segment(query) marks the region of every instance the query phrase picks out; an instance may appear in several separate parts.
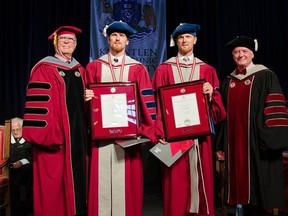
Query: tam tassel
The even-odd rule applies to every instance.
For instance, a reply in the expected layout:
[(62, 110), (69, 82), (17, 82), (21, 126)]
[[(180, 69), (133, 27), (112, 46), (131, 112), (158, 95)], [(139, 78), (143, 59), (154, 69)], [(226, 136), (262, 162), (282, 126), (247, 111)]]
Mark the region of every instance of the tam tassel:
[(257, 39), (254, 39), (255, 47), (255, 53), (258, 49), (258, 43)]
[(175, 42), (173, 38), (172, 37), (171, 35), (170, 40), (170, 47), (174, 47), (175, 46)]
[(57, 36), (56, 32), (54, 32), (53, 45), (56, 46), (57, 40)]
[(103, 29), (103, 33), (104, 37), (107, 37), (107, 28), (110, 26), (106, 25)]

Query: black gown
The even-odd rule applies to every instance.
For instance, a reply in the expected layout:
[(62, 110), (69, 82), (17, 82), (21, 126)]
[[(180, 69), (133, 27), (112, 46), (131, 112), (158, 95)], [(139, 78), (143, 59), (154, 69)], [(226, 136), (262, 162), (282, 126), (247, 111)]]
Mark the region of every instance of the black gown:
[(223, 82), (222, 87), (223, 94), (222, 95), (224, 105), (227, 111), (227, 118), (221, 125), (216, 141), (216, 146), (217, 150), (224, 150), (225, 154), (226, 169), (225, 174), (226, 178), (225, 187), (225, 202), (232, 205), (241, 204), (246, 204), (258, 206), (265, 208), (277, 208), (285, 206), (285, 196), (282, 159), (281, 155), (281, 150), (288, 146), (288, 119), (287, 110), (285, 106), (285, 99), (278, 80), (274, 72), (262, 65), (257, 65), (249, 70), (246, 75), (238, 75), (234, 72), (229, 75)]

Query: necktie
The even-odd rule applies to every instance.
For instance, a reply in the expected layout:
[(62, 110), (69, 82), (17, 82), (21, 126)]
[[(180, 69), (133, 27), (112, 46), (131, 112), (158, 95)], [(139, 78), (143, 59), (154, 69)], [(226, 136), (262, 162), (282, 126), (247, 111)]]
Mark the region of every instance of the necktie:
[(116, 59), (115, 57), (114, 60), (117, 64), (118, 60), (117, 57)]
[(20, 145), (20, 141), (19, 143), (20, 139), (15, 139), (15, 146), (19, 146)]
[(239, 74), (246, 75), (247, 71), (246, 72), (246, 68), (242, 69), (236, 69), (236, 74), (238, 75)]
[(185, 56), (183, 59), (186, 63), (187, 62), (189, 61), (189, 58)]

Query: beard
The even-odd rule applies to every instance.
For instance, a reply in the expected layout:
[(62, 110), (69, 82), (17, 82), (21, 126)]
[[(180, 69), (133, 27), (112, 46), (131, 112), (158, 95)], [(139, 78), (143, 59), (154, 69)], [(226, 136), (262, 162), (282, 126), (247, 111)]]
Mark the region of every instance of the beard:
[(179, 52), (183, 55), (184, 54), (185, 55), (193, 50), (193, 47), (189, 46), (182, 46), (180, 47), (179, 48)]
[(111, 50), (113, 50), (113, 52), (119, 53), (123, 51), (125, 48), (126, 47), (121, 44), (112, 44), (111, 46)]

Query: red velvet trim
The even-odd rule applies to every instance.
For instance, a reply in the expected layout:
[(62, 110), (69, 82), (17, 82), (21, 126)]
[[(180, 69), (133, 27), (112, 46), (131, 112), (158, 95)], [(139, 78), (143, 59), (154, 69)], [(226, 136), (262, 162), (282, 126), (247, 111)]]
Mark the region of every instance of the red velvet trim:
[(285, 102), (285, 98), (283, 94), (269, 94), (266, 98), (266, 103), (276, 101), (281, 101)]
[(4, 167), (7, 163), (8, 162), (7, 158), (6, 160), (4, 159), (0, 159), (0, 168)]
[[(250, 100), (250, 96), (251, 88), (252, 84), (247, 85), (248, 81), (253, 84), (253, 76), (251, 76), (245, 80), (239, 81), (234, 80), (230, 82), (230, 87), (228, 93), (228, 107), (227, 111), (228, 125), (228, 154), (224, 156), (227, 157), (228, 163), (227, 165), (228, 169), (228, 174), (227, 178), (228, 182), (228, 198), (227, 203), (233, 205), (239, 204), (240, 203), (245, 204), (249, 203), (250, 191), (250, 145), (249, 126)], [(239, 113), (238, 108), (241, 107), (241, 116)]]
[(284, 118), (278, 118), (276, 119), (269, 119), (266, 121), (266, 125), (269, 127), (278, 126), (288, 126), (288, 119)]
[(0, 186), (4, 186), (3, 185), (8, 183), (9, 182), (9, 178), (6, 176), (0, 176)]
[(58, 33), (58, 36), (65, 34), (70, 34), (75, 36), (75, 33), (71, 31), (66, 30), (68, 31), (60, 31), (62, 32)]
[(287, 114), (287, 108), (284, 106), (272, 106), (270, 107), (266, 107), (264, 111), (265, 116), (266, 115), (275, 114), (284, 113), (282, 114)]

